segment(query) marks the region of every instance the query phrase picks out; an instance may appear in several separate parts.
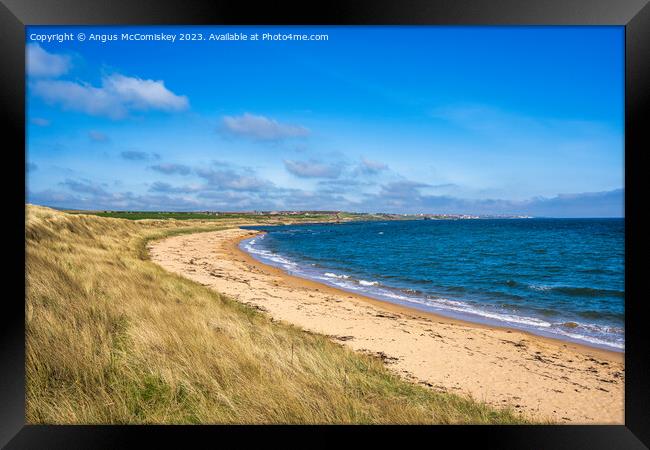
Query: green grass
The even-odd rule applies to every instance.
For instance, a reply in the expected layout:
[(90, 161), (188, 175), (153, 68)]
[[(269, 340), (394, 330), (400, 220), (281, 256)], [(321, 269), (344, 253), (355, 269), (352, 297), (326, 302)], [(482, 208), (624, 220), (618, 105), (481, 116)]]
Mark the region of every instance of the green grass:
[(29, 205), (27, 209), (26, 240), (26, 421), (31, 424), (85, 424), (304, 423), (522, 423), (527, 422), (511, 410), (496, 409), (468, 398), (435, 391), (404, 381), (388, 370), (378, 358), (359, 354), (324, 337), (283, 323), (274, 322), (266, 315), (185, 278), (169, 273), (147, 259), (146, 242), (174, 234), (207, 231), (236, 225), (236, 221), (123, 220), (79, 214), (75, 215)]
[(100, 211), (68, 211), (73, 214), (88, 214), (102, 217), (115, 218), (134, 220), (157, 219), (193, 220), (219, 220), (237, 218), (243, 218), (244, 216), (240, 214), (217, 215), (195, 212), (149, 212), (127, 211), (108, 211), (104, 212)]
[[(336, 221), (338, 217), (334, 214), (311, 213), (295, 214), (264, 214), (226, 213), (210, 214), (199, 212), (175, 212), (153, 211), (99, 211), (65, 210), (64, 212), (71, 214), (78, 214), (93, 215), (101, 217), (114, 218), (133, 220), (163, 220), (167, 219), (184, 220), (235, 220), (257, 222), (284, 222), (288, 221), (295, 222), (307, 222)], [(374, 214), (340, 212), (339, 216), (341, 220), (386, 220), (386, 217)]]

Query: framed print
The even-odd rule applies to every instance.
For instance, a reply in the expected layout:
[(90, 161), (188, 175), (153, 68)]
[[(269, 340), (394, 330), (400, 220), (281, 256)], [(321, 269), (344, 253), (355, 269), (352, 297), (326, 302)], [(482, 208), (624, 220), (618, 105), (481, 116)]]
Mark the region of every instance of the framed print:
[(317, 432), (334, 442), (343, 432), (385, 439), (396, 433), (444, 436), (458, 443), (504, 448), (643, 448), (648, 445), (647, 335), (640, 276), (642, 162), (647, 146), (648, 2), (454, 2), (329, 2), (315, 7), (221, 2), (82, 3), (2, 0), (2, 91), (8, 128), (6, 194), (10, 249), (25, 265), (9, 264), (8, 282), (17, 289), (7, 300), (2, 350), (2, 442), (9, 448), (123, 447), (138, 437), (161, 440)]

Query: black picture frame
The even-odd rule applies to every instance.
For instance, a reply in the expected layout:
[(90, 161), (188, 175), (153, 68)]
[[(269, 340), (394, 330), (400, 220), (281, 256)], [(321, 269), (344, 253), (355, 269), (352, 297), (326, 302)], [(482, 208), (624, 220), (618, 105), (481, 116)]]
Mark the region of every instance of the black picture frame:
[[(181, 442), (185, 444), (198, 437), (213, 445), (224, 445), (223, 437), (242, 439), (283, 431), (304, 433), (321, 432), (320, 445), (331, 439), (332, 445), (345, 434), (358, 433), (364, 439), (385, 440), (396, 431), (405, 432), (433, 443), (444, 437), (457, 445), (471, 443), (489, 448), (543, 448), (600, 449), (647, 448), (650, 444), (650, 357), (645, 343), (650, 342), (641, 281), (643, 188), (646, 154), (650, 146), (648, 135), (650, 111), (650, 7), (647, 0), (543, 0), (525, 2), (520, 0), (404, 0), (400, 1), (362, 0), (291, 3), (236, 1), (113, 0), (109, 2), (85, 0), (0, 0), (0, 39), (2, 51), (0, 70), (0, 90), (2, 123), (6, 126), (4, 141), (5, 174), (2, 178), (5, 216), (9, 228), (3, 247), (8, 251), (5, 283), (14, 289), (4, 289), (0, 333), (0, 444), (12, 448), (122, 448), (144, 438), (148, 444)], [(253, 434), (250, 427), (198, 426), (41, 426), (25, 424), (25, 345), (24, 284), (19, 261), (24, 263), (25, 165), (25, 83), (24, 60), (26, 25), (67, 25), (72, 24), (177, 24), (226, 25), (261, 24), (331, 25), (335, 24), (394, 25), (617, 25), (625, 27), (626, 83), (625, 104), (625, 176), (626, 290), (625, 309), (626, 345), (625, 426), (479, 426), (381, 427), (256, 427)]]

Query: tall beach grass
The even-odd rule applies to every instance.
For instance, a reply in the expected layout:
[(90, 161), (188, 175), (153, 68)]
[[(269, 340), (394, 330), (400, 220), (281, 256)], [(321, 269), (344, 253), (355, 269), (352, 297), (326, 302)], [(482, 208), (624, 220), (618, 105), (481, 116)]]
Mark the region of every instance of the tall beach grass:
[(435, 391), (404, 381), (387, 370), (379, 359), (354, 352), (321, 336), (284, 324), (194, 282), (167, 272), (147, 259), (146, 242), (172, 234), (213, 230), (236, 225), (230, 220), (128, 220), (67, 213), (30, 205), (26, 209), (26, 374), (27, 422), (34, 424), (79, 424), (352, 423), (521, 423), (525, 421), (510, 410), (498, 410), (471, 399)]

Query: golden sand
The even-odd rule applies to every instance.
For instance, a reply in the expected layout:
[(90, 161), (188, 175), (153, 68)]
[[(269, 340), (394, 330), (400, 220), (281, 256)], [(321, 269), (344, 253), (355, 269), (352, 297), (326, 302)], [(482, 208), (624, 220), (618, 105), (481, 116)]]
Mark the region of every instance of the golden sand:
[(533, 335), (522, 331), (463, 322), (350, 293), (308, 280), (289, 275), (277, 268), (262, 264), (238, 248), (239, 241), (257, 233), (249, 230), (230, 229), (220, 231), (177, 236), (149, 244), (151, 259), (168, 270), (191, 279), (244, 303), (267, 312), (274, 319), (288, 322), (307, 330), (323, 334), (358, 351), (379, 355), (392, 370), (409, 380), (426, 385), (436, 390), (467, 395), (495, 406), (509, 405), (533, 419), (572, 424), (624, 424), (624, 361), (623, 354)]

